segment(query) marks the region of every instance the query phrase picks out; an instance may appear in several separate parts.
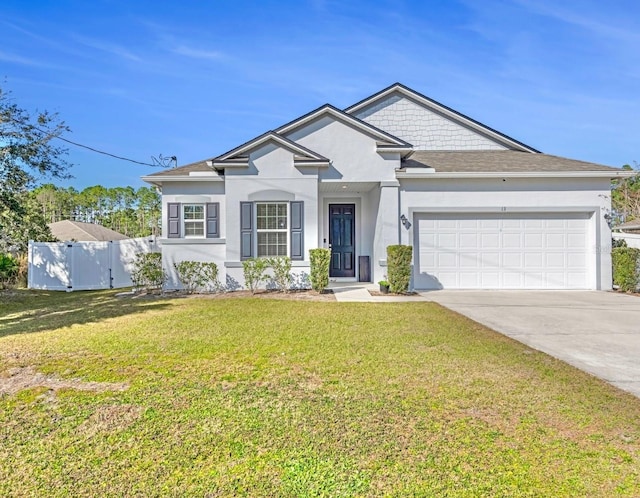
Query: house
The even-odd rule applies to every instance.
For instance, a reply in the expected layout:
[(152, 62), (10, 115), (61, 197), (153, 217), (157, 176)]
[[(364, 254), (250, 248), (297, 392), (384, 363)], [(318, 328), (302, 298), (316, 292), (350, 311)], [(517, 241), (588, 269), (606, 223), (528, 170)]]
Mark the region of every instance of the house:
[(423, 289), (611, 289), (611, 233), (605, 217), (610, 211), (610, 180), (628, 174), (612, 167), (547, 155), (398, 83), (343, 110), (327, 104), (218, 156), (144, 177), (145, 181), (161, 188), (163, 217), (162, 238), (163, 265), (170, 274), (168, 287), (179, 286), (172, 264), (181, 260), (216, 261), (223, 281), (231, 288), (243, 285), (243, 259), (283, 254), (292, 258), (294, 272), (301, 281), (309, 272), (309, 249), (323, 247), (331, 249), (330, 278), (338, 281), (379, 280), (386, 275), (386, 247), (392, 244), (410, 244), (414, 249), (412, 288)]
[(80, 242), (89, 241), (105, 241), (124, 240), (130, 238), (125, 235), (97, 224), (68, 220), (63, 220), (48, 224), (52, 234), (55, 238), (61, 241), (76, 241)]

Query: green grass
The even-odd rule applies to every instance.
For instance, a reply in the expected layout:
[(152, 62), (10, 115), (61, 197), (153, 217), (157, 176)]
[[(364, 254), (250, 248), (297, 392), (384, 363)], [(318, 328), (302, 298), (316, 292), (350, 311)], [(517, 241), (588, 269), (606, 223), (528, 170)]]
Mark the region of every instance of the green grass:
[(128, 390), (99, 392), (62, 389), (53, 394), (41, 386), (0, 397), (0, 495), (85, 496), (108, 495), (243, 496), (640, 496), (640, 401), (558, 361), (530, 349), (432, 303), (349, 303), (286, 301), (262, 299), (119, 299), (104, 291), (88, 293), (18, 293), (0, 304), (0, 378), (11, 368), (31, 366), (40, 372), (66, 379), (130, 384)]

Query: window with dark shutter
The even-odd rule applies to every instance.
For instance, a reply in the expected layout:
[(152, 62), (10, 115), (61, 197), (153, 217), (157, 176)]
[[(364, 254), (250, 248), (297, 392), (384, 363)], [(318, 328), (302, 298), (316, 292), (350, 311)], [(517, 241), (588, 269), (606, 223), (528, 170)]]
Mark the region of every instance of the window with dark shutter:
[(242, 260), (248, 259), (253, 257), (253, 202), (240, 202), (240, 238), (241, 236), (240, 245), (240, 255)]
[(291, 248), (290, 253), (290, 258), (293, 260), (304, 260), (304, 205), (303, 201), (290, 202), (291, 221), (290, 219), (290, 244)]
[(206, 238), (220, 238), (219, 213), (219, 203), (206, 203)]
[(167, 238), (179, 238), (181, 235), (181, 203), (167, 203)]

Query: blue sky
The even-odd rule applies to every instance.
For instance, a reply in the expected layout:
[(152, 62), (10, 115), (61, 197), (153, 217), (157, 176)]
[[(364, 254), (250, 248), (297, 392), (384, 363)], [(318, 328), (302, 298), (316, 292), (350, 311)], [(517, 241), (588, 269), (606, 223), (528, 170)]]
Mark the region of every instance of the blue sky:
[[(4, 0), (0, 20), (0, 75), (3, 89), (12, 91), (15, 100), (22, 108), (56, 110), (72, 130), (67, 139), (147, 163), (152, 155), (177, 156), (179, 165), (213, 157), (328, 102), (344, 108), (397, 81), (543, 152), (615, 166), (640, 160), (640, 3), (629, 0), (562, 2), (556, 0), (366, 1), (165, 1)], [(138, 177), (157, 171), (152, 168), (112, 159), (69, 145), (74, 179), (56, 183), (65, 187), (144, 185)]]

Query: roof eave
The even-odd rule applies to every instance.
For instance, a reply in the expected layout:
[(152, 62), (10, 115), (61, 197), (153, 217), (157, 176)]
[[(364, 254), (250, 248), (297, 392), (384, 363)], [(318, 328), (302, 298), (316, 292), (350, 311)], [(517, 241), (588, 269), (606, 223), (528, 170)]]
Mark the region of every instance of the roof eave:
[(147, 183), (153, 184), (159, 186), (164, 182), (173, 182), (177, 181), (186, 182), (192, 182), (197, 181), (204, 182), (224, 182), (224, 177), (216, 176), (195, 176), (182, 175), (178, 176), (164, 176), (160, 177), (150, 176), (144, 176), (140, 178)]
[(431, 179), (460, 178), (606, 178), (610, 179), (631, 177), (625, 172), (593, 171), (540, 171), (516, 172), (510, 171), (498, 172), (494, 171), (488, 172), (439, 172), (431, 168), (429, 171), (421, 172), (408, 172), (400, 170), (396, 170), (396, 177), (410, 179)]

